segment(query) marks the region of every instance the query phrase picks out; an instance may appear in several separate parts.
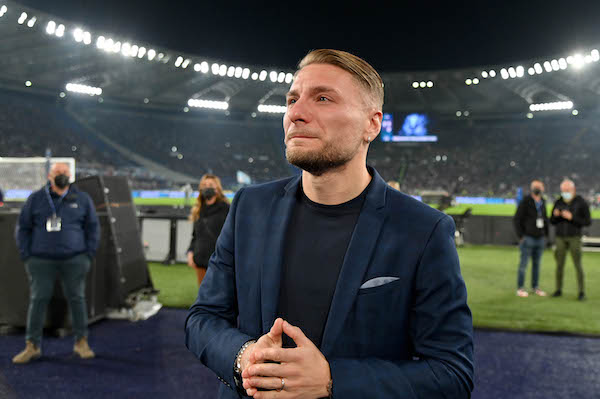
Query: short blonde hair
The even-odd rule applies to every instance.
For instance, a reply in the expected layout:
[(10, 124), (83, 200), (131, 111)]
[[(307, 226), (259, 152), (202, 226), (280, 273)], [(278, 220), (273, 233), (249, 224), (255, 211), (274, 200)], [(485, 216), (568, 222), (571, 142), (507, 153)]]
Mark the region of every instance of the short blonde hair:
[(350, 73), (367, 92), (372, 99), (375, 106), (378, 110), (381, 110), (384, 102), (384, 85), (381, 77), (375, 69), (368, 63), (362, 59), (350, 53), (344, 51), (331, 49), (318, 49), (310, 52), (299, 62), (297, 74), (303, 68), (312, 64), (327, 64), (336, 66)]

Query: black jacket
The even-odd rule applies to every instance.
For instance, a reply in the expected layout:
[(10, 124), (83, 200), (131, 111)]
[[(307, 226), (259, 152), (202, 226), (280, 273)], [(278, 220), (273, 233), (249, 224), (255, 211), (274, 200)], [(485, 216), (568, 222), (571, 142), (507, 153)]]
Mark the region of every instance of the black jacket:
[(215, 204), (203, 207), (200, 212), (199, 219), (194, 222), (192, 239), (187, 252), (193, 252), (194, 263), (199, 267), (206, 268), (210, 257), (215, 249), (216, 241), (221, 231), (229, 210), (229, 204), (225, 202), (216, 202)]
[(535, 201), (531, 195), (528, 195), (520, 202), (516, 213), (513, 218), (514, 227), (517, 235), (520, 239), (524, 236), (529, 236), (537, 238), (549, 235), (548, 234), (548, 227), (549, 223), (546, 210), (546, 204), (544, 199), (542, 197), (542, 204), (540, 210), (541, 216), (544, 222), (543, 228), (536, 228), (536, 221), (538, 217), (538, 212), (536, 206)]
[[(556, 235), (561, 237), (582, 236), (582, 227), (591, 225), (591, 218), (588, 204), (581, 196), (576, 195), (570, 203), (566, 203), (561, 197), (555, 202), (550, 222), (556, 226)], [(573, 218), (569, 221), (561, 216), (554, 216), (554, 209), (563, 210), (568, 210), (573, 214)]]
[[(74, 184), (70, 186), (68, 192), (61, 201), (59, 196), (49, 189), (49, 184), (30, 195), (21, 211), (16, 230), (16, 236), (21, 258), (24, 260), (31, 256), (53, 259), (66, 259), (81, 254), (87, 254), (91, 259), (95, 256), (99, 241), (99, 223), (92, 200), (88, 194), (79, 190)], [(54, 213), (48, 199), (49, 193), (56, 209), (57, 216), (61, 218), (61, 230), (57, 232), (48, 232), (46, 228), (47, 221)]]

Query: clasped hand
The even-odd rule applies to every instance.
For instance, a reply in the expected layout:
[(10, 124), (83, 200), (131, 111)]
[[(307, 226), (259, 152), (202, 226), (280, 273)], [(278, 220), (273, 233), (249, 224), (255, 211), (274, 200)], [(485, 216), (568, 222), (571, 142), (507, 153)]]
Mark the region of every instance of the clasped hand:
[[(285, 398), (320, 398), (328, 396), (327, 387), (331, 377), (329, 364), (324, 356), (309, 338), (304, 335), (300, 328), (293, 326), (279, 317), (274, 323), (271, 330), (245, 351), (242, 357), (242, 370), (243, 386), (248, 395), (256, 399)], [(296, 343), (297, 348), (282, 348), (282, 336), (283, 332)], [(258, 391), (259, 387), (268, 391)]]

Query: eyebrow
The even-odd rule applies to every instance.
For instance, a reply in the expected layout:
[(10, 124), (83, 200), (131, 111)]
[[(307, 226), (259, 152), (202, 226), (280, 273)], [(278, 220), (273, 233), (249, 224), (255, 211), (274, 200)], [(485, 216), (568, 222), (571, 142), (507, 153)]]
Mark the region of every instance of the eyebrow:
[[(310, 95), (313, 95), (319, 93), (330, 93), (339, 94), (338, 90), (332, 87), (326, 86), (317, 86), (310, 88), (308, 91)], [(286, 95), (286, 99), (287, 98), (291, 96), (296, 96), (296, 98), (299, 94), (298, 92), (294, 90), (290, 90)]]

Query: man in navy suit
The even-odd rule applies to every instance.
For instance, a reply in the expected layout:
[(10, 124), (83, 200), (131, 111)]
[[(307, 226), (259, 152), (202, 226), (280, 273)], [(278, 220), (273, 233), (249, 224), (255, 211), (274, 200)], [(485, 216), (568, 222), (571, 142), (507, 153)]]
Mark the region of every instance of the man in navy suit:
[(468, 398), (473, 388), (473, 359), (472, 320), (454, 242), (453, 219), (393, 189), (365, 162), (370, 142), (381, 132), (383, 83), (378, 73), (365, 61), (349, 53), (333, 50), (314, 50), (301, 61), (287, 98), (287, 111), (283, 119), (287, 161), (303, 170), (300, 176), (242, 189), (236, 194), (196, 300), (186, 321), (186, 346), (223, 381), (218, 398), (236, 398), (246, 395), (256, 398)]

